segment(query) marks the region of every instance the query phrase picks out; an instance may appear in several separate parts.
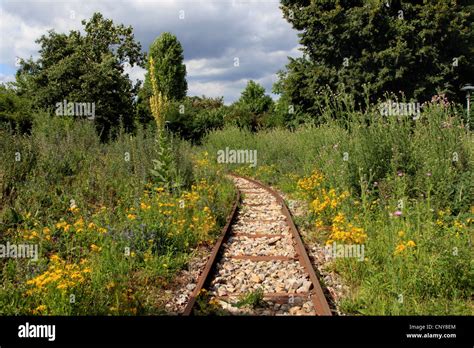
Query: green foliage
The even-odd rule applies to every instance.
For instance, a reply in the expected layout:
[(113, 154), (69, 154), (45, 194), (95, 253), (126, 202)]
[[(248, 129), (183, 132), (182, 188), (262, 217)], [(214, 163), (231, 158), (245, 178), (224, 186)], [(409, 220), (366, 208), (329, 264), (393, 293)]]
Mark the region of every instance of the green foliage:
[[(165, 97), (171, 100), (179, 100), (185, 97), (187, 92), (186, 67), (183, 62), (184, 58), (181, 44), (174, 34), (166, 32), (160, 35), (151, 45), (148, 54), (149, 56), (153, 57), (155, 66), (155, 75), (159, 90), (163, 93)], [(144, 89), (150, 88), (150, 82), (148, 74), (145, 77)]]
[(153, 169), (150, 169), (150, 173), (153, 175), (155, 184), (168, 188), (175, 187), (179, 183), (175, 181), (177, 178), (176, 173), (173, 173), (173, 154), (171, 146), (169, 140), (167, 136), (164, 132), (158, 132), (157, 137), (155, 140), (156, 144), (156, 154), (155, 159), (152, 160), (153, 164)]
[[(285, 127), (290, 129), (294, 129), (303, 124), (309, 124), (314, 122), (309, 113), (302, 112), (301, 107), (292, 104), (286, 95), (281, 95), (275, 104), (274, 110), (266, 120), (265, 125), (264, 123), (265, 128), (280, 127)], [(274, 85), (274, 93), (279, 93), (277, 87), (276, 89)]]
[(252, 80), (249, 80), (247, 84), (245, 89), (242, 91), (241, 96), (237, 102), (237, 104), (247, 109), (251, 112), (255, 114), (261, 114), (270, 111), (272, 107), (273, 103), (271, 96), (265, 95), (265, 88)]
[(265, 88), (252, 80), (249, 80), (245, 88), (242, 92), (241, 97), (231, 106), (229, 114), (227, 118), (228, 122), (232, 123), (240, 127), (245, 127), (254, 131), (262, 127), (268, 120), (271, 116), (274, 104), (270, 96), (265, 95)]
[(172, 102), (170, 107), (167, 112), (166, 119), (167, 126), (166, 127), (169, 131), (185, 139), (190, 140), (197, 144), (205, 134), (213, 130), (223, 127), (227, 113), (227, 107), (223, 106), (223, 98), (210, 98), (193, 96), (195, 97), (187, 97), (180, 101), (176, 101)]
[(14, 129), (21, 133), (29, 132), (32, 124), (32, 107), (30, 101), (26, 98), (17, 95), (14, 90), (4, 85), (0, 85), (0, 127), (5, 128)]
[[(160, 90), (164, 97), (171, 101), (178, 101), (182, 99), (186, 96), (187, 89), (186, 72), (186, 67), (183, 62), (184, 58), (181, 44), (178, 40), (175, 35), (165, 32), (155, 39), (149, 49), (148, 56), (153, 57), (154, 63), (154, 74), (157, 84), (158, 89)], [(144, 84), (138, 93), (137, 108), (138, 119), (144, 123), (149, 122), (151, 113), (148, 103), (148, 101), (152, 94), (152, 89), (150, 75), (150, 68), (148, 63)]]
[(466, 95), (458, 89), (474, 75), (474, 48), (472, 44), (474, 37), (472, 7), (467, 6), (467, 2), (457, 0), (417, 1), (413, 2), (403, 1), (385, 1), (340, 1), (330, 2), (322, 0), (302, 1), (280, 1), (284, 16), (300, 33), (300, 42), (303, 47), (304, 56), (300, 58), (290, 58), (286, 73), (280, 74), (279, 90), (294, 104), (314, 113), (319, 112), (320, 107), (326, 107), (324, 94), (328, 89), (336, 93), (345, 92), (353, 96), (357, 104), (367, 104), (366, 95), (374, 102), (384, 97), (386, 92), (401, 93), (408, 99), (415, 99), (422, 103), (438, 93), (443, 93), (456, 102), (462, 101)]
[(133, 86), (127, 75), (124, 74), (124, 63), (143, 65), (143, 56), (140, 51), (141, 47), (133, 38), (132, 28), (114, 24), (111, 20), (106, 19), (99, 13), (95, 13), (89, 21), (83, 21), (85, 35), (77, 31), (72, 31), (68, 34), (60, 34), (50, 31), (37, 40), (41, 48), (39, 52), (40, 56), (36, 62), (31, 59), (22, 61), (21, 66), (17, 73), (17, 84), (19, 94), (30, 99), (36, 107), (53, 110), (57, 108), (56, 104), (66, 100), (70, 102), (95, 103), (95, 123), (97, 131), (101, 134), (102, 139), (106, 139), (111, 131), (116, 131), (121, 123), (128, 130), (132, 129), (133, 123), (134, 106), (133, 102), (138, 86)]

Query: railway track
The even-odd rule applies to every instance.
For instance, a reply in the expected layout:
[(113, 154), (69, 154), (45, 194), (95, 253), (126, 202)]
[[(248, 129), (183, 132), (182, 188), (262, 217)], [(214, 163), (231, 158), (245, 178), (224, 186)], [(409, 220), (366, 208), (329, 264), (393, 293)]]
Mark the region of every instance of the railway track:
[[(183, 315), (193, 315), (197, 306), (196, 298), (202, 293), (202, 289), (206, 289), (206, 296), (223, 311), (231, 315), (331, 315), (331, 311), (305, 249), (291, 215), (283, 199), (272, 189), (250, 178), (232, 175), (232, 179), (239, 192), (237, 200), (220, 237), (215, 246), (184, 311)], [(250, 306), (241, 306), (243, 300), (257, 293), (260, 300)]]

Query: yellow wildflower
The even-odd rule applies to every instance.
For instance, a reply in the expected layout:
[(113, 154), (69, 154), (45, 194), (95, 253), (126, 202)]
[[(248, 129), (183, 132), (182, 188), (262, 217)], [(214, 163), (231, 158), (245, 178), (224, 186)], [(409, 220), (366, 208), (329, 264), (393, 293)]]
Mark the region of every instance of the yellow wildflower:
[(61, 221), (61, 222), (56, 223), (56, 228), (60, 229), (61, 228), (65, 227), (67, 224), (65, 221)]
[(35, 314), (40, 314), (44, 313), (47, 309), (47, 306), (45, 305), (39, 305), (39, 306), (34, 309), (33, 309), (32, 313)]
[(396, 255), (402, 253), (406, 248), (406, 246), (402, 243), (398, 245), (397, 246), (394, 253)]
[(76, 206), (72, 206), (74, 207), (71, 207), (67, 210), (74, 213), (75, 213), (79, 211), (79, 208)]
[(144, 210), (148, 210), (152, 207), (151, 206), (146, 204), (147, 203), (142, 202), (140, 205), (141, 209)]
[(102, 248), (97, 246), (98, 245), (93, 244), (92, 243), (90, 247), (93, 252), (97, 252), (101, 251)]

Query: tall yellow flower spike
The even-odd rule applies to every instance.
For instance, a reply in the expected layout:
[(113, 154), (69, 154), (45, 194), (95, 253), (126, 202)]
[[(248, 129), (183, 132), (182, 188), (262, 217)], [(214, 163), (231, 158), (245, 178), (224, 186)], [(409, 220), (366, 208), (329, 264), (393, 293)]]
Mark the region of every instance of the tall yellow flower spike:
[(166, 96), (163, 96), (160, 90), (159, 90), (155, 75), (155, 70), (153, 57), (150, 56), (149, 62), (150, 70), (150, 77), (152, 89), (152, 95), (150, 98), (150, 105), (151, 111), (156, 123), (158, 131), (162, 131), (164, 124), (164, 110), (167, 103), (167, 99)]

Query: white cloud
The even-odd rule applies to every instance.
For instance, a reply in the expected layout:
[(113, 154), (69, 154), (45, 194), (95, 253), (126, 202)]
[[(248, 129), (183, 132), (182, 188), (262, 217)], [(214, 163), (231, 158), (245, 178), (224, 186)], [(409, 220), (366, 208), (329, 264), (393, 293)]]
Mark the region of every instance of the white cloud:
[(15, 79), (14, 75), (8, 75), (1, 73), (0, 74), (0, 83), (4, 83), (13, 82)]
[(146, 71), (147, 70), (135, 65), (133, 67), (128, 63), (126, 63), (124, 67), (124, 73), (129, 75), (130, 80), (134, 82), (134, 84), (137, 80), (144, 81), (145, 73)]
[(233, 101), (239, 98), (241, 92), (247, 81), (241, 80), (236, 82), (235, 81), (231, 82), (224, 81), (220, 82), (196, 82), (189, 84), (188, 89), (188, 95), (193, 95), (200, 96), (204, 95), (208, 97), (219, 97), (224, 96), (225, 104), (229, 104)]
[(0, 25), (1, 38), (0, 43), (0, 64), (5, 64), (14, 66), (16, 62), (16, 57), (28, 57), (36, 52), (39, 46), (34, 41), (45, 31), (45, 27), (27, 25), (22, 19), (14, 15), (2, 11)]

